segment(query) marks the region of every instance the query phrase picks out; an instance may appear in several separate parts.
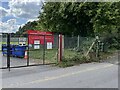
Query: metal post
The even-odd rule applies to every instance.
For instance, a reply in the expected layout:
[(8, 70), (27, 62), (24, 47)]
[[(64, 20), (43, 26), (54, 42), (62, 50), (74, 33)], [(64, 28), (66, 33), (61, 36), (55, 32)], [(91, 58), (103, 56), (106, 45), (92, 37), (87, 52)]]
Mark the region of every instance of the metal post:
[(7, 37), (7, 69), (8, 67), (10, 72), (10, 53), (11, 55), (10, 50), (10, 34), (8, 32)]
[(27, 55), (28, 55), (27, 60), (27, 66), (29, 66), (29, 50), (30, 52), (29, 47), (29, 34), (27, 35), (28, 39), (28, 44)]
[(80, 42), (80, 36), (78, 34), (78, 42), (77, 47), (79, 50)]
[(102, 52), (104, 52), (104, 43), (102, 42), (101, 44)]
[(57, 37), (57, 63), (58, 61), (58, 60), (59, 56), (58, 58), (59, 52), (59, 34)]
[[(0, 34), (0, 42), (2, 42), (2, 34)], [(0, 43), (0, 50), (2, 50), (2, 43)]]
[(99, 58), (99, 41), (97, 41), (97, 45), (96, 54), (96, 58)]
[(62, 38), (63, 40), (62, 35), (61, 33), (59, 36), (59, 51), (58, 58), (60, 63), (62, 61), (63, 53), (63, 49), (62, 46), (63, 48), (63, 43)]
[(45, 44), (46, 46), (45, 42), (46, 44), (45, 39), (45, 34), (44, 37), (44, 41), (43, 52), (43, 66), (45, 63)]
[(100, 37), (96, 36), (96, 58), (98, 58), (99, 54), (98, 56), (99, 52), (99, 38)]

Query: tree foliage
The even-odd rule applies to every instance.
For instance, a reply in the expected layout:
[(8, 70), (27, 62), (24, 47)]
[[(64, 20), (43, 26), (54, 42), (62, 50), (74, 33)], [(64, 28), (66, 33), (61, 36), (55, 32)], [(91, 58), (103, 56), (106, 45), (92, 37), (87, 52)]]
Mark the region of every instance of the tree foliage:
[(37, 25), (38, 24), (37, 21), (29, 22), (31, 21), (27, 22), (22, 28), (20, 25), (18, 32), (15, 33), (21, 35), (25, 33), (26, 33), (27, 30), (35, 30), (35, 28)]
[(89, 36), (100, 35), (104, 36), (105, 35), (114, 35), (118, 33), (120, 28), (120, 2), (85, 2), (87, 3), (81, 2), (46, 2), (43, 7), (43, 11), (39, 14), (38, 18), (39, 20), (37, 21), (29, 22), (22, 27), (19, 28), (19, 32), (17, 33), (22, 33), (27, 30), (30, 29), (37, 30), (50, 31), (58, 33), (66, 34), (71, 36), (74, 35)]
[(48, 2), (48, 4), (47, 2), (43, 8), (43, 12), (40, 14), (39, 18), (39, 22), (42, 23), (42, 27), (43, 26), (49, 31), (57, 32), (60, 33), (70, 35), (78, 35), (78, 34), (82, 36), (85, 36), (94, 34), (92, 26), (93, 26), (91, 22), (90, 23), (91, 17), (92, 16), (87, 15), (85, 11), (90, 8), (95, 8), (97, 3), (75, 3), (69, 2), (65, 3), (61, 2), (63, 3), (57, 2)]

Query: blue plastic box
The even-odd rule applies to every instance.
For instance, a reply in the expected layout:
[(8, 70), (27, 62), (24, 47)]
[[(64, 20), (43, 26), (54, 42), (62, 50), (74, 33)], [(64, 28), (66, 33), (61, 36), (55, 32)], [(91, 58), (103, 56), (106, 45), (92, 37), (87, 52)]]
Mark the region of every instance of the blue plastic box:
[[(6, 44), (2, 44), (2, 53), (3, 55), (7, 55), (7, 45)], [(13, 45), (10, 45), (10, 54), (12, 54), (12, 49)]]
[(24, 57), (25, 55), (26, 47), (28, 46), (21, 46), (17, 45), (13, 47), (12, 50), (12, 56), (19, 57)]

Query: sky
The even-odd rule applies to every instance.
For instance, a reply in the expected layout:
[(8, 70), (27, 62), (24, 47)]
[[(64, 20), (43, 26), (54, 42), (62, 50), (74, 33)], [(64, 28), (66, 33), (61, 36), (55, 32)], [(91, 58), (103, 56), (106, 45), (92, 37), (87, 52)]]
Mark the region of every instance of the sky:
[(25, 24), (29, 21), (33, 21), (39, 19), (37, 18), (39, 15), (39, 11), (41, 11), (42, 3), (44, 1), (40, 0), (0, 0), (0, 33), (16, 33), (14, 32), (18, 31), (18, 29), (19, 27), (24, 25)]

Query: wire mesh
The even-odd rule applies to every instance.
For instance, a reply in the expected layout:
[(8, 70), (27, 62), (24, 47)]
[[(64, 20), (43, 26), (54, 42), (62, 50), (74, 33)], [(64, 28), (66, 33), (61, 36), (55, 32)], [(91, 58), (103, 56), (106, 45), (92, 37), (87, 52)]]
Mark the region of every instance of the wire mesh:
[(75, 37), (69, 37), (65, 36), (64, 39), (64, 57), (67, 58), (71, 58), (77, 56), (79, 57), (85, 54), (88, 50), (92, 44), (95, 39), (91, 37), (79, 37), (81, 36)]

